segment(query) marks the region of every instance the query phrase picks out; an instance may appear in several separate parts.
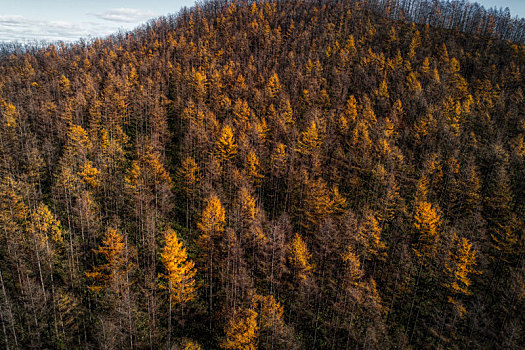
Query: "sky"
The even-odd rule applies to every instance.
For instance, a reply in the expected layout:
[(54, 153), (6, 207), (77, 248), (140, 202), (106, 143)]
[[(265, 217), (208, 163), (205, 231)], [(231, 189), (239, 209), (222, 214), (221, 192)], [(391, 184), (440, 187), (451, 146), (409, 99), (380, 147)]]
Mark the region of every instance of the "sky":
[(477, 2), (482, 5), (486, 8), (490, 8), (494, 7), (500, 9), (498, 8), (503, 8), (509, 7), (512, 17), (518, 16), (521, 17), (525, 17), (525, 0), (478, 0), (469, 2)]
[(0, 42), (18, 41), (25, 42), (46, 40), (53, 41), (74, 41), (80, 38), (89, 38), (105, 36), (114, 33), (120, 29), (127, 30), (133, 29), (152, 18), (178, 12), (183, 6), (192, 7), (196, 0), (60, 0), (0, 0)]
[[(192, 7), (196, 0), (49, 0), (0, 0), (0, 42), (18, 41), (22, 42), (47, 41), (74, 41), (82, 38), (86, 39), (105, 36), (120, 30), (130, 30), (152, 18), (178, 12), (183, 6)], [(513, 17), (517, 15), (525, 18), (525, 0), (478, 0), (477, 2), (486, 7), (509, 7)]]

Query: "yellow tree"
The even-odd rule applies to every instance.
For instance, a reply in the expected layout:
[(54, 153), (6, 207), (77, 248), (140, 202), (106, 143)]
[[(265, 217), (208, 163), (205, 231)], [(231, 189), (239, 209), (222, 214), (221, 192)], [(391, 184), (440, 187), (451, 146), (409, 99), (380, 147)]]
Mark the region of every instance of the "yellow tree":
[(310, 275), (314, 268), (314, 266), (310, 263), (311, 255), (306, 244), (300, 235), (296, 233), (294, 238), (291, 243), (289, 247), (289, 260), (296, 272), (299, 279), (302, 280), (306, 280)]
[(279, 81), (279, 78), (276, 72), (269, 79), (267, 89), (269, 97), (273, 99), (279, 95), (281, 89), (281, 85)]
[(433, 256), (437, 247), (437, 244), (440, 238), (441, 219), (436, 209), (428, 202), (422, 201), (417, 204), (414, 217), (414, 226), (419, 236), (418, 243), (418, 247), (415, 249), (416, 255), (426, 257)]
[(182, 343), (183, 348), (181, 349), (186, 350), (201, 350), (201, 346), (196, 342), (192, 340), (187, 340)]
[(382, 230), (376, 217), (370, 210), (367, 210), (365, 214), (360, 223), (359, 227), (357, 231), (357, 239), (359, 247), (363, 250), (362, 253), (366, 258), (370, 258), (370, 255), (375, 256), (379, 256), (381, 252), (385, 249), (385, 245), (381, 240), (381, 236)]
[(133, 304), (131, 286), (132, 282), (130, 276), (134, 268), (133, 259), (136, 251), (128, 245), (123, 235), (116, 228), (108, 228), (101, 245), (94, 252), (103, 256), (106, 263), (95, 267), (89, 272), (84, 274), (95, 282), (87, 288), (97, 293), (104, 290), (103, 298), (110, 302), (111, 311), (108, 315), (108, 322), (113, 323), (112, 327), (120, 332), (127, 329), (129, 336), (130, 344), (132, 344), (135, 324), (133, 317)]
[(87, 288), (93, 291), (98, 292), (107, 287), (117, 294), (121, 293), (130, 271), (133, 265), (129, 261), (131, 250), (127, 246), (122, 235), (117, 229), (109, 228), (106, 233), (101, 245), (94, 252), (103, 256), (106, 262), (105, 264), (97, 266), (90, 272), (86, 272), (86, 276), (94, 280), (94, 284)]
[(351, 246), (349, 245), (346, 250), (346, 251), (342, 256), (343, 261), (345, 264), (345, 274), (346, 282), (351, 286), (357, 285), (359, 280), (364, 274), (363, 269), (362, 271), (360, 260), (354, 252)]
[[(355, 254), (351, 244), (347, 248), (346, 252), (342, 254), (343, 266), (344, 265), (342, 286), (343, 292), (339, 304), (346, 329), (359, 328), (352, 325), (365, 315), (367, 318), (373, 317), (377, 327), (381, 327), (380, 315), (382, 311), (381, 300), (374, 279), (365, 280), (359, 257)], [(353, 304), (348, 315), (348, 303)]]
[(195, 278), (196, 272), (194, 266), (194, 262), (187, 257), (186, 249), (178, 239), (176, 232), (171, 229), (167, 229), (165, 236), (166, 243), (161, 254), (161, 259), (168, 274), (161, 274), (158, 276), (167, 282), (168, 286), (161, 284), (161, 288), (168, 288), (170, 298), (169, 307), (168, 334), (168, 347), (170, 346), (171, 340), (171, 323), (172, 303), (181, 304), (181, 314), (183, 314), (183, 308), (184, 304), (191, 301), (195, 298), (196, 286)]
[(125, 179), (125, 184), (128, 191), (133, 200), (133, 207), (135, 216), (137, 221), (137, 235), (141, 236), (142, 241), (144, 244), (144, 252), (148, 254), (146, 274), (148, 278), (148, 283), (156, 284), (157, 276), (158, 248), (157, 241), (160, 219), (166, 214), (172, 204), (170, 200), (172, 183), (171, 176), (164, 166), (162, 153), (155, 149), (150, 145), (146, 145), (142, 151), (138, 154), (138, 159), (133, 161)]
[(240, 216), (243, 226), (249, 226), (255, 222), (258, 218), (259, 214), (259, 209), (257, 206), (255, 198), (251, 194), (249, 190), (245, 187), (242, 187), (239, 192), (239, 202)]
[(282, 305), (275, 299), (273, 295), (264, 296), (256, 294), (254, 299), (258, 302), (260, 309), (260, 325), (261, 329), (272, 329), (276, 330), (285, 328), (284, 320), (283, 315), (284, 309)]
[(263, 267), (260, 263), (261, 254), (264, 255), (265, 248), (269, 242), (262, 225), (262, 220), (261, 213), (254, 196), (248, 188), (243, 186), (240, 190), (236, 202), (236, 207), (238, 211), (238, 224), (240, 236), (246, 253), (252, 257), (248, 260), (252, 263), (251, 267), (255, 269)]
[(63, 241), (62, 232), (61, 228), (60, 223), (45, 204), (40, 203), (36, 211), (32, 212), (31, 215), (32, 228), (35, 234), (40, 242), (47, 245), (49, 239), (56, 243)]
[(461, 317), (467, 310), (456, 300), (456, 296), (465, 295), (470, 295), (469, 287), (471, 283), (469, 276), (471, 274), (479, 273), (474, 267), (476, 264), (476, 252), (467, 238), (456, 238), (455, 241), (456, 246), (454, 250), (449, 253), (448, 261), (445, 264), (445, 271), (448, 281), (445, 283), (445, 287), (454, 295), (447, 298), (449, 302), (456, 306), (456, 307)]
[(350, 127), (356, 122), (358, 110), (358, 106), (357, 101), (352, 94), (347, 101), (344, 109), (339, 116), (338, 125), (339, 131), (345, 136)]
[(167, 273), (159, 276), (167, 281), (171, 300), (177, 304), (183, 304), (191, 301), (195, 298), (196, 286), (195, 278), (196, 272), (193, 261), (187, 257), (186, 249), (178, 238), (176, 232), (171, 229), (167, 229), (165, 236), (166, 243), (161, 254), (161, 258)]
[(218, 157), (222, 161), (226, 161), (232, 159), (237, 153), (237, 146), (233, 132), (232, 128), (228, 125), (224, 126), (218, 139), (216, 143), (216, 148)]
[(251, 111), (247, 102), (243, 100), (239, 99), (235, 102), (233, 109), (233, 114), (236, 125), (243, 126), (241, 125), (246, 125), (250, 119)]
[(287, 165), (288, 161), (288, 156), (286, 150), (286, 146), (282, 143), (277, 143), (276, 147), (271, 156), (271, 163), (274, 174), (277, 177), (282, 177), (286, 172)]
[(362, 162), (370, 158), (367, 156), (372, 148), (372, 142), (369, 131), (371, 126), (365, 120), (361, 120), (357, 122), (355, 127), (352, 131), (351, 135), (349, 139), (351, 145), (357, 161)]
[(197, 225), (197, 227), (200, 232), (197, 243), (202, 252), (202, 258), (207, 276), (209, 307), (210, 316), (212, 314), (213, 306), (213, 288), (214, 264), (216, 257), (216, 240), (224, 233), (225, 227), (225, 211), (218, 197), (214, 194), (209, 197), (206, 206), (202, 213), (201, 220)]
[(225, 211), (217, 195), (211, 195), (201, 217), (201, 221), (197, 225), (197, 227), (201, 233), (199, 240), (200, 248), (206, 251), (211, 248), (210, 244), (213, 239), (224, 232), (225, 224)]
[(81, 172), (77, 172), (77, 174), (83, 181), (83, 182), (91, 188), (96, 188), (100, 186), (100, 172), (97, 168), (93, 167), (92, 162), (88, 160), (84, 164)]
[(357, 51), (355, 43), (355, 40), (353, 35), (350, 35), (346, 43), (345, 48), (348, 52), (351, 58), (355, 57), (357, 55)]
[(16, 108), (13, 104), (9, 103), (7, 103), (3, 100), (0, 100), (0, 105), (3, 109), (2, 116), (3, 116), (8, 127), (16, 127), (18, 123), (19, 115)]
[(390, 95), (389, 94), (388, 89), (388, 85), (386, 79), (384, 79), (380, 84), (377, 90), (376, 91), (376, 96), (383, 99), (388, 100)]
[(179, 173), (183, 183), (183, 188), (187, 195), (191, 195), (195, 188), (195, 185), (199, 182), (200, 178), (199, 174), (200, 170), (198, 165), (192, 157), (187, 157), (182, 163)]
[(422, 91), (422, 87), (421, 84), (414, 73), (412, 72), (410, 72), (407, 76), (407, 85), (409, 89), (412, 93), (418, 93)]
[(337, 186), (335, 186), (330, 190), (323, 179), (310, 180), (307, 177), (306, 182), (306, 197), (304, 201), (305, 205), (304, 211), (306, 219), (303, 225), (309, 230), (314, 230), (316, 227), (324, 219), (329, 215), (333, 214), (335, 215), (343, 213), (347, 205), (347, 201), (341, 194)]
[(426, 57), (423, 62), (422, 69), (421, 67), (421, 72), (424, 74), (426, 74), (430, 72), (430, 61), (428, 57)]
[(293, 111), (289, 99), (285, 99), (285, 100), (281, 102), (279, 110), (279, 117), (278, 115), (279, 122), (283, 127), (286, 131), (286, 125), (292, 125), (296, 122), (295, 121), (293, 117)]
[(252, 181), (254, 185), (259, 185), (262, 178), (263, 180), (264, 176), (260, 171), (260, 167), (261, 168), (259, 159), (257, 155), (256, 155), (254, 151), (250, 151), (247, 156), (246, 161), (246, 172), (248, 176)]
[(192, 84), (191, 84), (193, 89), (194, 95), (197, 99), (197, 100), (201, 100), (205, 97), (206, 93), (206, 89), (208, 82), (207, 83), (207, 78), (205, 73), (199, 70), (192, 69)]
[(247, 308), (237, 312), (234, 315), (229, 321), (226, 326), (226, 340), (221, 344), (223, 349), (242, 350), (257, 350), (257, 343), (259, 332), (259, 326), (257, 322), (258, 314), (256, 311), (251, 308)]
[(306, 130), (301, 133), (301, 137), (298, 143), (298, 151), (305, 155), (311, 155), (320, 147), (322, 142), (320, 137), (319, 132), (318, 126), (313, 119)]
[(284, 348), (293, 337), (293, 332), (286, 324), (284, 321), (284, 309), (280, 302), (276, 300), (273, 295), (264, 296), (256, 293), (253, 298), (252, 303), (252, 307), (256, 305), (259, 316), (258, 320), (260, 330), (259, 339), (259, 348), (271, 349), (274, 348)]

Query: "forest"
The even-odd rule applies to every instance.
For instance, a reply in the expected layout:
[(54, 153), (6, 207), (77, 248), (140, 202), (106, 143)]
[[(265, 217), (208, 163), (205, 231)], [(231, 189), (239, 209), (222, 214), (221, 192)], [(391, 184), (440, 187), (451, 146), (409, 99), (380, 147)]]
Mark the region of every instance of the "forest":
[(207, 0), (173, 15), (154, 19), (136, 30), (89, 41), (35, 45), (3, 44), (0, 59), (0, 348), (11, 349), (521, 349), (525, 347), (525, 100), (525, 20), (463, 1), (383, 0)]

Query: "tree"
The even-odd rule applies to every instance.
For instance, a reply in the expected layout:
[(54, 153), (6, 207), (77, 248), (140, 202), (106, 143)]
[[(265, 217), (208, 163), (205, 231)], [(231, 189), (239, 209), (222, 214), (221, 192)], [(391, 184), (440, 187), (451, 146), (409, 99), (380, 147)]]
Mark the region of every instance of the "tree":
[(91, 291), (98, 292), (105, 290), (107, 288), (116, 293), (121, 293), (127, 281), (128, 275), (134, 264), (130, 260), (133, 251), (126, 243), (122, 234), (116, 228), (108, 228), (101, 245), (94, 252), (103, 256), (106, 263), (95, 267), (91, 272), (86, 272), (86, 276), (94, 281), (93, 285), (88, 287)]
[(218, 157), (222, 161), (227, 161), (232, 159), (237, 153), (237, 144), (236, 144), (232, 129), (229, 125), (224, 126), (218, 139), (216, 143), (216, 148)]
[(362, 256), (368, 259), (372, 258), (373, 256), (378, 257), (381, 255), (386, 247), (385, 246), (381, 239), (382, 230), (376, 217), (370, 210), (366, 210), (364, 217), (360, 221), (359, 227), (357, 231), (357, 239), (358, 245), (363, 252)]
[(299, 280), (306, 280), (314, 269), (314, 266), (310, 263), (311, 255), (306, 244), (300, 235), (296, 233), (289, 247), (289, 260), (294, 268), (296, 273)]
[(210, 317), (210, 329), (213, 306), (213, 300), (214, 276), (217, 272), (213, 270), (218, 258), (218, 242), (225, 229), (225, 211), (217, 195), (213, 194), (207, 199), (207, 204), (202, 213), (201, 220), (197, 225), (200, 235), (198, 238), (197, 243), (201, 250), (203, 263), (203, 269), (206, 273), (206, 278)]
[(31, 213), (32, 225), (32, 229), (34, 230), (34, 234), (37, 235), (38, 239), (42, 244), (47, 245), (49, 240), (55, 243), (59, 243), (63, 241), (62, 231), (60, 222), (56, 218), (46, 205), (42, 203), (40, 203), (35, 211)]
[(275, 73), (269, 78), (267, 88), (268, 94), (271, 99), (275, 98), (280, 94), (281, 86), (277, 73)]
[(357, 119), (358, 108), (357, 101), (352, 94), (348, 99), (346, 103), (345, 107), (339, 116), (339, 130), (344, 136), (352, 125), (353, 126)]
[(318, 126), (315, 120), (312, 120), (308, 126), (305, 131), (301, 132), (301, 137), (298, 142), (298, 152), (299, 152), (305, 155), (311, 155), (318, 150), (322, 143), (321, 136), (320, 138)]
[(474, 267), (476, 264), (476, 253), (468, 239), (455, 237), (455, 242), (456, 246), (449, 254), (448, 260), (445, 264), (445, 270), (448, 281), (444, 284), (453, 296), (448, 296), (448, 301), (453, 304), (458, 306), (459, 315), (462, 316), (466, 312), (465, 308), (458, 303), (457, 298), (458, 296), (471, 294), (469, 287), (471, 283), (469, 276), (469, 274), (475, 274), (479, 272)]
[(196, 342), (192, 340), (187, 340), (183, 342), (182, 346), (183, 346), (182, 350), (200, 350), (202, 349), (200, 345)]
[(304, 206), (303, 210), (306, 218), (300, 223), (311, 232), (320, 224), (322, 220), (326, 218), (330, 215), (339, 215), (343, 213), (347, 205), (347, 200), (341, 194), (338, 187), (336, 185), (330, 190), (325, 182), (322, 178), (314, 180), (306, 179), (306, 195), (304, 201)]
[(364, 273), (361, 268), (361, 264), (357, 256), (353, 251), (352, 247), (348, 246), (345, 253), (341, 256), (345, 264), (345, 277), (350, 285), (357, 285), (358, 281), (363, 277)]
[(428, 202), (423, 201), (418, 203), (415, 209), (414, 220), (414, 228), (416, 229), (418, 236), (418, 241), (417, 248), (414, 249), (418, 257), (429, 257), (433, 256), (437, 248), (437, 245), (440, 238), (441, 223), (441, 219), (435, 208)]
[(183, 189), (189, 197), (195, 189), (196, 184), (200, 181), (200, 171), (199, 167), (195, 161), (192, 157), (187, 157), (182, 163), (180, 170), (180, 175), (182, 179), (183, 183)]
[(261, 166), (260, 165), (259, 159), (255, 153), (256, 152), (250, 151), (247, 156), (246, 163), (246, 172), (248, 176), (255, 185), (259, 184), (261, 180), (265, 177), (264, 176), (260, 171)]
[(238, 124), (240, 128), (245, 128), (245, 126), (250, 120), (251, 115), (252, 113), (247, 102), (243, 100), (239, 99), (235, 102), (233, 109), (233, 113), (235, 120), (237, 126)]
[(171, 331), (172, 303), (181, 304), (181, 314), (183, 314), (183, 305), (195, 299), (196, 295), (196, 285), (195, 278), (196, 272), (193, 261), (188, 259), (186, 249), (179, 240), (175, 231), (169, 228), (165, 234), (165, 238), (166, 242), (161, 254), (161, 259), (168, 274), (160, 274), (159, 277), (166, 281), (167, 285), (161, 284), (160, 287), (168, 289), (170, 301), (169, 300), (168, 341), (169, 348), (171, 341)]
[(226, 339), (221, 346), (223, 349), (242, 350), (257, 350), (257, 342), (259, 334), (259, 326), (257, 320), (258, 316), (257, 312), (250, 308), (246, 308), (235, 312), (233, 316), (228, 322), (226, 328)]
[(208, 198), (206, 206), (201, 215), (201, 221), (197, 225), (197, 227), (201, 233), (199, 240), (202, 249), (206, 251), (212, 248), (211, 241), (224, 232), (225, 226), (225, 211), (217, 195), (213, 194)]
[(483, 199), (483, 211), (484, 217), (487, 222), (493, 250), (492, 257), (497, 260), (502, 259), (508, 261), (515, 257), (516, 253), (515, 247), (518, 241), (517, 231), (515, 227), (516, 218), (511, 209), (512, 201), (512, 193), (509, 181), (508, 173), (502, 164), (496, 164), (489, 183), (486, 189), (486, 193)]
[(275, 177), (281, 177), (285, 174), (287, 165), (287, 160), (288, 156), (286, 150), (286, 146), (282, 143), (278, 143), (275, 148), (271, 156), (271, 162), (273, 171)]
[(132, 310), (133, 300), (133, 295), (131, 289), (132, 282), (131, 275), (135, 268), (135, 264), (132, 262), (135, 254), (135, 250), (129, 246), (123, 235), (115, 228), (108, 228), (101, 245), (94, 252), (101, 255), (106, 263), (94, 267), (92, 270), (85, 273), (86, 277), (92, 280), (93, 284), (87, 288), (97, 294), (102, 294), (103, 300), (107, 300), (109, 308), (106, 312), (101, 323), (103, 328), (113, 329), (115, 334), (108, 334), (106, 329), (102, 331), (103, 336), (99, 342), (108, 342), (110, 338), (117, 342), (124, 342), (127, 337), (130, 347), (133, 347), (135, 336), (134, 310)]
[(166, 242), (161, 254), (161, 258), (167, 273), (158, 276), (166, 280), (168, 286), (162, 286), (169, 290), (171, 300), (176, 304), (185, 304), (195, 299), (196, 285), (195, 279), (196, 271), (194, 267), (194, 262), (187, 257), (186, 249), (179, 240), (175, 231), (169, 228), (165, 234), (165, 240)]

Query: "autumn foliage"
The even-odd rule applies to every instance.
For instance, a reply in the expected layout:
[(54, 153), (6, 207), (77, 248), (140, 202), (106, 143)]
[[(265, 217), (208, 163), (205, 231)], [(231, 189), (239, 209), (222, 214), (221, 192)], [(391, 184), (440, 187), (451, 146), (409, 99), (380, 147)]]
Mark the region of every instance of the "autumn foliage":
[(0, 347), (11, 349), (427, 349), (522, 349), (525, 345), (525, 282), (524, 256), (525, 168), (524, 23), (501, 10), (486, 10), (469, 2), (413, 0), (226, 1), (212, 0), (151, 21), (133, 31), (87, 41), (36, 45), (3, 44), (0, 48)]

